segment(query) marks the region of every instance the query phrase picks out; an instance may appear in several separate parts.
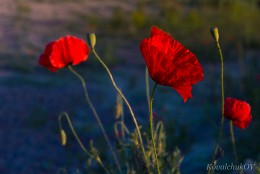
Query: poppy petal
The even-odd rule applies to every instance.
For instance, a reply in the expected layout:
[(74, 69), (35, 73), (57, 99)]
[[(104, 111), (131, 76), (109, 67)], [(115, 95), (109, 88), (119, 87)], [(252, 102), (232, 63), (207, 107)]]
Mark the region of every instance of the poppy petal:
[(62, 68), (70, 64), (76, 65), (83, 61), (87, 60), (88, 55), (89, 53), (89, 49), (85, 42), (81, 39), (79, 39), (75, 37), (70, 36), (66, 36), (57, 40), (54, 46), (54, 53), (52, 57), (50, 57), (50, 60), (55, 67)]
[(172, 88), (175, 89), (182, 97), (185, 103), (186, 103), (186, 102), (188, 98), (192, 98), (192, 92), (191, 94), (192, 88), (192, 86), (177, 86)]
[(52, 50), (54, 43), (55, 42), (51, 42), (48, 44), (47, 45), (45, 49), (45, 52), (44, 53), (40, 55), (39, 60), (39, 64), (43, 66), (48, 67), (49, 70), (54, 72), (58, 70), (57, 68), (53, 67), (53, 66), (50, 61), (49, 58), (51, 56)]
[[(191, 51), (187, 49), (180, 43), (171, 37), (171, 35), (165, 32), (157, 27), (151, 27), (151, 33), (149, 38), (145, 38), (141, 41), (140, 48), (142, 55), (144, 59), (150, 75), (153, 80), (160, 85), (169, 86), (175, 89), (180, 94), (181, 94), (184, 100), (185, 101), (192, 96), (191, 93), (192, 85), (196, 84), (199, 81), (203, 80), (204, 76), (203, 69), (195, 55)], [(180, 88), (183, 87), (183, 89)]]
[(224, 114), (225, 118), (229, 119), (233, 121), (234, 125), (240, 128), (245, 129), (250, 123), (252, 119), (251, 110), (251, 108), (249, 104), (244, 101), (239, 100), (234, 98), (228, 97), (226, 97), (224, 103)]
[(252, 115), (250, 113), (249, 117), (246, 118), (248, 119), (241, 121), (233, 121), (234, 125), (242, 129), (244, 129), (248, 127), (252, 119)]
[(40, 64), (47, 67), (48, 68), (52, 71), (56, 71), (61, 68), (63, 68), (71, 64), (76, 65), (82, 62), (82, 61), (86, 61), (88, 57), (90, 51), (88, 46), (85, 42), (84, 40), (71, 36), (64, 36), (66, 37), (62, 37), (57, 40), (50, 43), (46, 46), (44, 53), (40, 55), (39, 62)]

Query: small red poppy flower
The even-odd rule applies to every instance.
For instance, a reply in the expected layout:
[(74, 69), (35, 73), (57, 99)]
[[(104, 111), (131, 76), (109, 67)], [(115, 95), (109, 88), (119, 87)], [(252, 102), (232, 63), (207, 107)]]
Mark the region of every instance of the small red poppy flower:
[(64, 36), (66, 37), (62, 37), (55, 41), (51, 42), (50, 43), (46, 45), (44, 53), (40, 55), (39, 60), (39, 64), (44, 66), (48, 68), (49, 70), (54, 72), (71, 64), (76, 65), (82, 62), (87, 60), (90, 50), (88, 46), (85, 41), (76, 37), (70, 36)]
[(196, 84), (199, 81), (203, 80), (204, 76), (203, 70), (201, 65), (195, 55), (191, 51), (187, 49), (180, 43), (174, 39), (171, 35), (156, 27), (151, 27), (151, 33), (149, 38), (144, 38), (141, 43), (140, 47), (142, 55), (145, 61), (151, 77), (155, 82), (161, 85), (169, 86), (176, 90), (182, 97), (185, 103), (188, 98), (192, 98), (192, 85)]
[(225, 99), (224, 106), (224, 114), (225, 118), (232, 120), (234, 125), (238, 127), (243, 129), (247, 128), (251, 121), (252, 117), (251, 112), (251, 108), (249, 104), (244, 101), (238, 100), (234, 98), (228, 97)]

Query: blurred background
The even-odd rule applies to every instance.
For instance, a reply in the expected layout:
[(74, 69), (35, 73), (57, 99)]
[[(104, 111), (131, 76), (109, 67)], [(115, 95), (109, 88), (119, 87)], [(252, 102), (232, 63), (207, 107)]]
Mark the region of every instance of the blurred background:
[[(172, 34), (172, 36), (196, 54), (205, 71), (205, 80), (193, 87), (193, 98), (184, 104), (181, 97), (175, 91), (168, 87), (159, 87), (155, 96), (154, 111), (156, 115), (155, 121), (163, 121), (166, 127), (167, 137), (167, 149), (171, 152), (178, 146), (185, 158), (181, 166), (182, 173), (205, 173), (207, 165), (211, 159), (216, 142), (220, 119), (221, 102), (220, 89), (220, 69), (218, 53), (209, 31), (210, 26), (218, 26), (220, 34), (220, 43), (223, 50), (225, 66), (225, 94), (249, 102), (252, 108), (253, 119), (249, 127), (245, 130), (235, 129), (238, 154), (240, 162), (251, 161), (260, 162), (259, 130), (260, 124), (260, 25), (260, 0), (254, 0), (95, 0), (0, 0), (0, 146), (0, 173), (7, 174), (27, 174), (56, 173), (61, 169), (66, 169), (68, 173), (83, 173), (86, 169), (86, 160), (75, 140), (68, 129), (68, 143), (67, 147), (61, 147), (59, 140), (58, 114), (63, 111), (68, 112), (83, 141), (87, 144), (92, 138), (107, 163), (112, 162), (106, 153), (107, 149), (103, 145), (105, 141), (101, 138), (101, 133), (82, 95), (83, 91), (80, 82), (66, 69), (53, 73), (38, 65), (38, 57), (43, 51), (46, 44), (51, 41), (68, 34), (84, 38), (87, 32), (95, 32), (97, 37), (96, 50), (111, 69), (119, 86), (130, 101), (137, 116), (137, 120), (144, 128), (148, 127), (148, 108), (146, 100), (144, 79), (145, 65), (139, 49), (140, 41), (145, 37), (149, 36), (151, 26), (155, 25)], [(116, 93), (102, 67), (98, 64), (93, 55), (90, 55), (89, 60), (74, 68), (85, 76), (90, 96), (99, 113), (111, 139), (115, 143), (115, 137), (113, 127), (115, 121), (113, 104), (116, 100)], [(228, 121), (225, 121), (224, 131), (221, 145), (226, 153), (220, 163), (233, 162), (231, 144), (229, 136)], [(133, 128), (132, 120), (126, 108), (125, 116), (129, 127)], [(218, 171), (223, 173), (227, 171)]]

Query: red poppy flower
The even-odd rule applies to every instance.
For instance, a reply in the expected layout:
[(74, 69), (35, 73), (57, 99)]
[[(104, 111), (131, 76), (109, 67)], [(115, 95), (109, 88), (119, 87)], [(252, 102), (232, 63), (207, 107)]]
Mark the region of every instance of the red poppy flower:
[(228, 97), (225, 99), (224, 106), (224, 112), (225, 118), (232, 120), (235, 126), (236, 126), (243, 129), (247, 127), (250, 123), (252, 118), (251, 112), (251, 108), (249, 104), (243, 101), (238, 100), (234, 98)]
[(192, 91), (192, 85), (196, 84), (199, 81), (203, 80), (203, 70), (201, 65), (195, 55), (191, 51), (187, 49), (180, 43), (171, 37), (171, 35), (163, 31), (156, 27), (152, 27), (150, 37), (142, 40), (140, 47), (142, 55), (145, 61), (151, 77), (155, 82), (161, 85), (168, 86), (173, 88), (181, 95), (185, 103), (188, 98), (192, 98), (191, 89)]
[(48, 68), (49, 70), (54, 72), (61, 68), (63, 68), (71, 64), (76, 65), (82, 62), (82, 61), (86, 61), (88, 57), (90, 51), (88, 46), (84, 40), (71, 36), (64, 36), (66, 37), (62, 37), (55, 41), (51, 42), (48, 44), (46, 46), (44, 53), (40, 55), (39, 61), (39, 65), (40, 64)]

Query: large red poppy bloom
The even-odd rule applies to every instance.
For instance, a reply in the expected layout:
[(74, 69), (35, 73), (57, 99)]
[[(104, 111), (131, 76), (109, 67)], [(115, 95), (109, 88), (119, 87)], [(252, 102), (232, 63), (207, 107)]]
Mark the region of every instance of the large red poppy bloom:
[(196, 84), (199, 81), (203, 80), (203, 70), (201, 65), (195, 55), (191, 51), (187, 49), (180, 43), (171, 37), (171, 35), (163, 31), (156, 27), (152, 27), (150, 37), (142, 40), (140, 47), (142, 55), (145, 61), (151, 77), (155, 82), (161, 85), (169, 86), (175, 89), (182, 97), (185, 103), (188, 98), (192, 98), (192, 85)]
[(234, 98), (228, 97), (225, 99), (224, 106), (224, 112), (225, 118), (232, 120), (235, 126), (236, 126), (243, 129), (247, 127), (250, 123), (252, 118), (251, 112), (251, 108), (249, 104), (244, 101), (238, 100)]
[(76, 65), (82, 62), (87, 60), (90, 50), (88, 46), (84, 40), (71, 36), (64, 36), (66, 37), (62, 37), (55, 41), (51, 42), (50, 43), (46, 45), (44, 53), (40, 55), (39, 60), (39, 64), (44, 66), (48, 68), (49, 70), (54, 72), (61, 68), (63, 68), (71, 64)]

